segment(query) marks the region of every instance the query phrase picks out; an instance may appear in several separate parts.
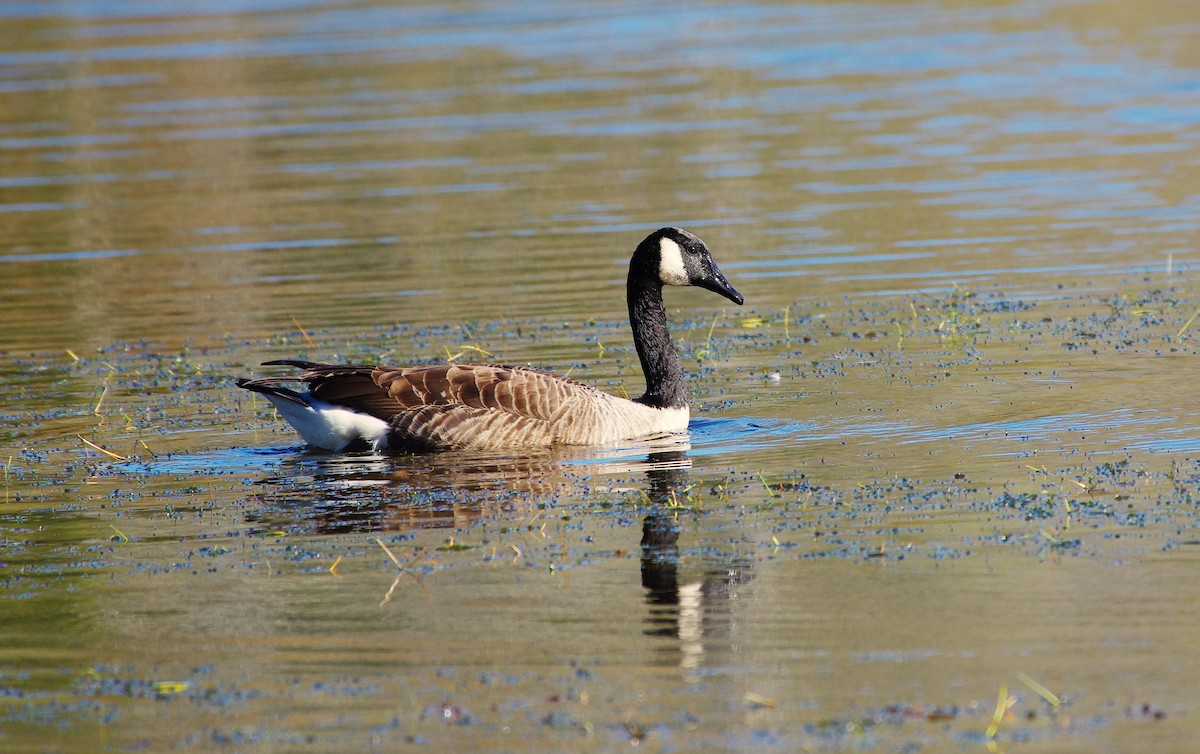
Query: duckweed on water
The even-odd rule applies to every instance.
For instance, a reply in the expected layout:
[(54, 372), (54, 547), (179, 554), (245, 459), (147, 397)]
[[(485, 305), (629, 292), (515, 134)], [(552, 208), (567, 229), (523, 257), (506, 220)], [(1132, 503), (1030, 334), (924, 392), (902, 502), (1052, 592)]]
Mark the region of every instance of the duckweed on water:
[[(154, 344), (109, 349), (102, 365), (80, 358), (73, 378), (107, 385), (99, 394), (80, 389), (77, 408), (47, 413), (50, 421), (89, 423), (55, 444), (22, 447), (5, 466), (6, 522), (25, 521), (5, 552), (0, 601), (35, 606), (106, 586), (168, 591), (190, 617), (182, 626), (203, 626), (205, 611), (223, 616), (202, 644), (209, 670), (192, 674), (159, 649), (155, 668), (106, 670), (97, 677), (10, 679), (4, 693), (26, 705), (8, 723), (80, 726), (99, 716), (115, 727), (143, 715), (145, 704), (269, 710), (406, 697), (403, 713), (362, 715), (353, 704), (341, 714), (384, 737), (437, 741), (437, 725), (491, 731), (518, 723), (573, 737), (609, 736), (623, 742), (665, 740), (704, 726), (705, 712), (686, 722), (613, 685), (602, 661), (572, 690), (527, 666), (502, 685), (408, 672), (401, 683), (366, 661), (355, 680), (304, 671), (304, 681), (281, 685), (275, 673), (239, 673), (221, 648), (227, 634), (252, 657), (258, 631), (219, 606), (231, 593), (249, 592), (232, 604), (273, 606), (257, 619), (289, 636), (290, 615), (327, 603), (333, 644), (371, 624), (391, 632), (449, 610), (441, 631), (469, 630), (482, 614), (515, 627), (549, 609), (552, 625), (588, 625), (581, 584), (622, 576), (658, 607), (645, 618), (648, 636), (668, 625), (671, 648), (690, 633), (689, 599), (728, 600), (700, 614), (708, 642), (731, 633), (751, 595), (780, 570), (806, 569), (798, 583), (818, 592), (836, 568), (852, 594), (883, 578), (894, 588), (928, 573), (970, 573), (999, 562), (1029, 578), (1072, 561), (1121, 565), (1195, 544), (1197, 463), (1081, 439), (1125, 435), (1143, 443), (1164, 421), (1132, 414), (1092, 412), (1076, 403), (1035, 416), (977, 413), (981, 396), (1018, 403), (1033, 385), (1081, 385), (1071, 364), (1013, 356), (1051, 346), (1064, 358), (1084, 344), (1094, 352), (1169, 358), (1182, 325), (1163, 294), (1146, 295), (1115, 313), (1080, 297), (1068, 319), (1040, 316), (1040, 304), (964, 291), (907, 318), (885, 307), (815, 317), (796, 306), (785, 321), (767, 314), (752, 328), (704, 319), (682, 328), (698, 408), (691, 449), (660, 472), (642, 456), (615, 472), (599, 459), (334, 459), (306, 454), (247, 402), (227, 396), (221, 365), (197, 348), (168, 359), (145, 359)], [(1119, 726), (1173, 721), (1159, 698), (1118, 713), (1109, 696), (1083, 695), (1038, 673), (996, 722), (982, 691), (894, 694), (907, 702), (839, 708), (759, 688), (732, 694), (736, 706), (767, 721), (739, 732), (746, 740), (867, 749), (950, 740), (968, 747), (1059, 740)], [(801, 621), (817, 662), (853, 675), (856, 668), (904, 667), (913, 674), (956, 655), (932, 638), (912, 648), (889, 649), (877, 638), (859, 637), (863, 650), (843, 657)], [(297, 723), (264, 724), (275, 712), (181, 736), (178, 745), (286, 742), (297, 738)], [(452, 355), (474, 347), (500, 353), (501, 326), (482, 324), (469, 330), (428, 329), (429, 359), (449, 344)], [(78, 516), (76, 542), (53, 545), (37, 521), (66, 513)], [(606, 346), (581, 372), (633, 359), (627, 348)], [(318, 347), (350, 340), (344, 332), (304, 329)], [(949, 468), (937, 456), (964, 442), (993, 456), (959, 451)], [(551, 338), (549, 325), (523, 323), (525, 337)], [(754, 401), (736, 381), (741, 369), (762, 394)], [(766, 353), (780, 379), (762, 382), (760, 362)], [(925, 405), (899, 402), (905, 390), (929, 395)], [(303, 667), (309, 650), (298, 645), (283, 651)], [(121, 609), (146, 620), (147, 598)], [(804, 607), (817, 593), (770, 601)], [(573, 330), (553, 328), (576, 355)], [(551, 633), (542, 624), (531, 633), (539, 648)], [(414, 331), (397, 325), (385, 332), (412, 339)], [(596, 649), (571, 645), (576, 661)], [(705, 691), (683, 693), (683, 708)]]

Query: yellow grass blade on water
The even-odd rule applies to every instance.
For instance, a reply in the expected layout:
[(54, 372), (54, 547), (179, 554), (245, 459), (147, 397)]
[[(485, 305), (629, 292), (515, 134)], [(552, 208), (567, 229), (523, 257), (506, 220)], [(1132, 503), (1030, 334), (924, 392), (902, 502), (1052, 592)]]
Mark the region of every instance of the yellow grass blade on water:
[(108, 385), (104, 384), (97, 400), (92, 410), (93, 415), (102, 416), (100, 413), (100, 409), (107, 394), (108, 390)]
[(1015, 702), (1015, 698), (1009, 696), (1006, 684), (1002, 684), (999, 689), (996, 707), (991, 721), (986, 731), (986, 738), (990, 741), (994, 740), (996, 735), (1003, 720), (1008, 711)]
[(187, 681), (154, 681), (153, 688), (156, 694), (161, 697), (170, 696), (183, 693), (191, 687), (191, 682)]
[(112, 458), (121, 461), (128, 461), (126, 457), (108, 450), (100, 446), (77, 433), (77, 437), (87, 446)]
[(1184, 324), (1177, 332), (1176, 337), (1177, 340), (1181, 340), (1184, 334), (1200, 315), (1200, 309), (1197, 310)]
[(1061, 699), (1046, 687), (1025, 673), (1019, 671), (1015, 674), (1019, 680), (1042, 697), (1056, 709), (1061, 706)]
[(751, 691), (744, 692), (744, 698), (753, 705), (757, 707), (775, 708), (779, 705), (776, 699)]
[(378, 538), (375, 539), (377, 543), (385, 552), (394, 564), (399, 568), (403, 570), (404, 567), (392, 552), (382, 540)]
[(300, 324), (296, 317), (292, 317), (293, 322), (302, 336), (308, 344), (312, 351), (315, 352), (318, 350), (315, 343)]

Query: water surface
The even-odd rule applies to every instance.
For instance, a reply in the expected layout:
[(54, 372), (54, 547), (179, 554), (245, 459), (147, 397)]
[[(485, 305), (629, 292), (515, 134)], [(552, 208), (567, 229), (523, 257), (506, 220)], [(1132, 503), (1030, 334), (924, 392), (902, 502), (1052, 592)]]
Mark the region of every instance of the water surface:
[[(317, 751), (335, 749), (737, 751), (1190, 751), (1196, 734), (1199, 413), (1190, 381), (1197, 298), (1198, 13), (1189, 4), (1104, 2), (709, 4), (670, 8), (633, 3), (392, 5), (278, 1), (205, 5), (16, 2), (0, 9), (0, 464), (0, 747), (6, 751), (149, 750)], [(231, 385), (273, 358), (409, 362), (486, 358), (557, 369), (615, 392), (640, 393), (641, 379), (624, 318), (623, 267), (638, 240), (665, 223), (700, 233), (748, 304), (740, 309), (702, 291), (668, 291), (668, 305), (695, 402), (686, 444), (484, 456), (336, 457), (308, 452), (263, 402)]]

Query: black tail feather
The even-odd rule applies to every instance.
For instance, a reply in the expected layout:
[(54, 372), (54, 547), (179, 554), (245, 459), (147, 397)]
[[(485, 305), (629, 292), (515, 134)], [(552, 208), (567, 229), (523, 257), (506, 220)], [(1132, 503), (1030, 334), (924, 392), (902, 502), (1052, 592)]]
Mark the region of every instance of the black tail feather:
[(291, 366), (302, 369), (309, 369), (315, 367), (325, 366), (325, 364), (305, 360), (293, 359), (281, 359), (277, 360), (272, 360), (262, 363), (263, 366)]
[(295, 381), (288, 378), (265, 378), (256, 380), (244, 378), (236, 378), (236, 385), (241, 388), (268, 396), (279, 397), (305, 406), (310, 405), (302, 394), (294, 390), (278, 385), (279, 381)]

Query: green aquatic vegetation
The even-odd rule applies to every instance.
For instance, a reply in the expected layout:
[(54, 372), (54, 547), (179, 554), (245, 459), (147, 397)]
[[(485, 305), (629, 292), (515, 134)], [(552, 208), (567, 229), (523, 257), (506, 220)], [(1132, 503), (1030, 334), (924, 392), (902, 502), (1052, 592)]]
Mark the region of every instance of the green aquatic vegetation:
[(953, 292), (942, 300), (934, 299), (929, 308), (940, 319), (934, 330), (944, 341), (956, 346), (964, 345), (983, 331), (982, 319), (973, 301), (974, 294), (955, 283)]
[(454, 537), (449, 537), (444, 544), (437, 547), (438, 551), (449, 552), (455, 552), (475, 549), (475, 545), (470, 545), (459, 541)]
[(707, 334), (704, 346), (696, 352), (695, 357), (698, 362), (701, 361), (712, 352), (712, 339), (715, 328), (722, 315), (719, 311), (713, 318)]
[(994, 501), (994, 505), (1000, 508), (1006, 508), (1022, 512), (1027, 520), (1042, 519), (1050, 518), (1054, 513), (1054, 499), (1052, 495), (1043, 491), (1035, 493), (1030, 492), (1022, 493), (1012, 493), (1005, 491)]
[(483, 360), (493, 359), (494, 354), (481, 346), (474, 332), (474, 325), (464, 324), (459, 325), (466, 342), (457, 346), (453, 352), (449, 344), (443, 342), (442, 349), (445, 361), (449, 363), (455, 362), (469, 354), (473, 355)]

